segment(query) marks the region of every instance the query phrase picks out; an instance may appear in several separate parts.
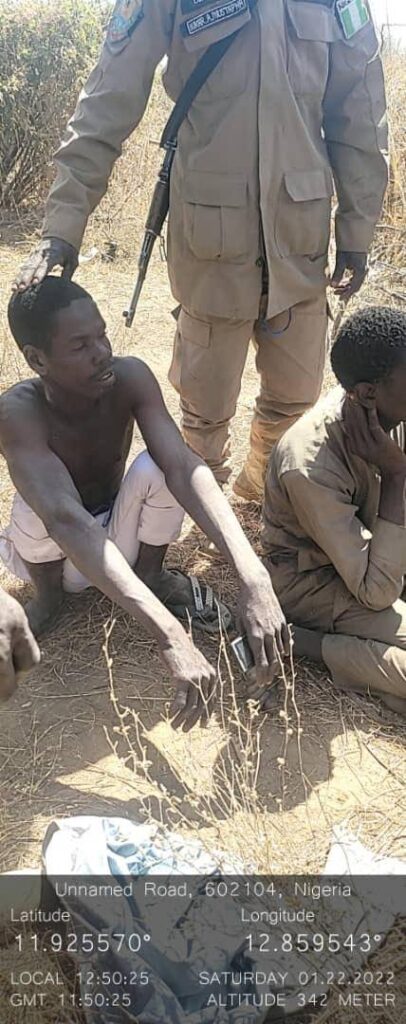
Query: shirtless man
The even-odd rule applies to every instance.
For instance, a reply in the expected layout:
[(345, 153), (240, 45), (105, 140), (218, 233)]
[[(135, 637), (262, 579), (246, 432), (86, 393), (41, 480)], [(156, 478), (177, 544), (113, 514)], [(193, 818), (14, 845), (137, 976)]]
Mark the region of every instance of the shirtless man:
[[(289, 651), (288, 629), (267, 573), (251, 547), (208, 467), (187, 447), (165, 407), (158, 384), (148, 367), (136, 358), (114, 358), (102, 316), (88, 293), (66, 278), (47, 277), (43, 283), (11, 297), (8, 320), (14, 338), (37, 378), (18, 384), (0, 398), (0, 445), (17, 491), (11, 523), (1, 543), (1, 557), (16, 574), (34, 582), (37, 594), (28, 611), (32, 628), (39, 633), (62, 603), (64, 590), (77, 591), (92, 584), (144, 625), (157, 641), (160, 653), (177, 689), (171, 711), (175, 725), (189, 728), (206, 713), (215, 682), (215, 672), (197, 649), (173, 611), (186, 610), (204, 626), (207, 610), (197, 607), (190, 579), (162, 568), (168, 543), (179, 535), (184, 508), (235, 568), (240, 582), (238, 613), (240, 627), (246, 634), (255, 661), (256, 677), (253, 693), (260, 694), (266, 707), (277, 656)], [(124, 474), (135, 422), (148, 448)], [(208, 611), (210, 629), (214, 613)]]

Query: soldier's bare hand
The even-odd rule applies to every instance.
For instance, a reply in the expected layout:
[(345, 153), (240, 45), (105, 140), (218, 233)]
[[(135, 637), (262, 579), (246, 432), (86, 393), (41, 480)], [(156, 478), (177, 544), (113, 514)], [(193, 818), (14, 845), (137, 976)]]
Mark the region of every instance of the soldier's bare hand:
[(361, 287), (366, 277), (368, 270), (368, 254), (363, 252), (352, 252), (338, 251), (336, 258), (336, 266), (330, 284), (335, 293), (342, 299), (348, 301), (352, 296), (356, 294)]
[(212, 709), (215, 690), (216, 678), (216, 673), (182, 628), (177, 638), (161, 651), (161, 655), (165, 663), (171, 672), (172, 680), (176, 687), (176, 693), (170, 708), (170, 718), (175, 729), (181, 728), (186, 733), (199, 721), (206, 725)]
[(23, 291), (31, 285), (40, 283), (53, 268), (59, 265), (62, 269), (62, 275), (71, 278), (78, 265), (78, 252), (71, 244), (61, 239), (52, 237), (43, 239), (38, 246), (22, 265), (12, 285), (12, 291)]
[(6, 701), (15, 690), (21, 678), (40, 661), (40, 654), (38, 646), (31, 632), (26, 615), (23, 608), (16, 600), (0, 590), (0, 701)]

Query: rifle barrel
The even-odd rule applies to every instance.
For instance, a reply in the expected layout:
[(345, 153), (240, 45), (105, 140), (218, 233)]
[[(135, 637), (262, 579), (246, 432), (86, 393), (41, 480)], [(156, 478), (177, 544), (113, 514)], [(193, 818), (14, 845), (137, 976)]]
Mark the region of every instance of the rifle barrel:
[(169, 192), (170, 172), (176, 148), (176, 142), (172, 141), (166, 145), (166, 153), (155, 187), (146, 223), (145, 233), (138, 263), (138, 275), (132, 298), (128, 310), (124, 312), (126, 327), (131, 327), (133, 322), (139, 299), (156, 238), (160, 236), (169, 209)]
[(133, 322), (142, 288), (146, 274), (146, 267), (139, 270), (138, 276), (131, 300), (128, 310), (124, 312), (125, 320), (125, 324), (127, 328), (131, 327)]

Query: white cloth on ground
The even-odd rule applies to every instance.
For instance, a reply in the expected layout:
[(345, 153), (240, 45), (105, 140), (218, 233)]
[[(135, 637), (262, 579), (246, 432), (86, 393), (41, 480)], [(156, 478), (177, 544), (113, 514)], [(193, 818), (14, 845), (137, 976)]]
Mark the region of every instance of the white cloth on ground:
[[(151, 988), (132, 988), (132, 1011), (113, 1018), (119, 1024), (132, 1020), (142, 1024), (263, 1024), (267, 1021), (298, 1020), (299, 993), (313, 1016), (318, 999), (324, 999), (341, 972), (347, 983), (337, 990), (348, 997), (356, 974), (381, 945), (398, 915), (406, 914), (405, 862), (369, 850), (343, 825), (334, 827), (332, 845), (323, 874), (279, 877), (273, 891), (272, 876), (253, 877), (247, 891), (243, 872), (253, 873), (253, 864), (242, 864), (224, 851), (206, 849), (201, 842), (157, 824), (112, 817), (78, 816), (55, 821), (49, 826), (43, 845), (43, 864), (50, 884), (89, 880), (102, 888), (80, 895), (73, 883), (73, 892), (59, 893), (63, 907), (70, 913), (78, 936), (93, 932), (96, 941), (89, 965), (97, 977), (106, 969), (106, 956), (96, 944), (101, 930), (109, 935), (141, 933), (152, 937), (134, 953), (124, 944), (109, 951), (107, 993), (112, 1002), (114, 971), (120, 979), (147, 972)], [(279, 918), (268, 925), (271, 942), (255, 927), (249, 940), (244, 922), (272, 911)], [(87, 1024), (113, 1024), (112, 1011), (91, 1010), (84, 1012)], [(324, 941), (303, 953), (303, 939), (309, 939), (314, 930)], [(313, 912), (315, 921), (306, 935), (299, 911)], [(88, 1006), (92, 983), (83, 971), (82, 997)], [(112, 898), (104, 893), (108, 883), (129, 885)], [(147, 888), (143, 878), (154, 875), (156, 886)], [(347, 884), (351, 894), (341, 895)], [(169, 887), (167, 897), (159, 887)], [(263, 887), (258, 894), (254, 881)], [(205, 887), (212, 880), (210, 895)], [(326, 894), (316, 891), (326, 885)]]
[[(106, 532), (106, 536), (116, 544), (130, 566), (135, 566), (141, 542), (155, 547), (168, 544), (180, 537), (184, 512), (167, 488), (164, 475), (154, 462), (147, 451), (143, 451), (134, 459), (122, 481), (118, 494), (111, 508), (94, 516), (96, 520)], [(92, 585), (73, 564), (48, 534), (43, 523), (18, 493), (16, 493), (9, 526), (0, 532), (0, 558), (8, 569), (20, 579), (30, 581), (30, 576), (23, 560), (33, 563), (42, 563), (65, 559), (63, 570), (63, 587), (66, 592), (78, 593)]]

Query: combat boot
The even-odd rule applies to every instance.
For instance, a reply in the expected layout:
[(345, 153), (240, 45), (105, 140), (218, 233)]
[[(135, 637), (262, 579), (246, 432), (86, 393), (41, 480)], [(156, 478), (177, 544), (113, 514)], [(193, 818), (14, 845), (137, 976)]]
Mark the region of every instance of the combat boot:
[(261, 460), (251, 450), (241, 471), (234, 481), (232, 486), (235, 495), (247, 501), (256, 503), (260, 505), (263, 503), (265, 478), (268, 458)]
[(250, 446), (246, 460), (241, 471), (233, 483), (234, 493), (247, 501), (262, 504), (264, 496), (265, 481), (268, 464), (273, 449), (283, 431), (279, 420), (267, 419), (258, 413), (258, 404), (251, 424), (250, 439)]

